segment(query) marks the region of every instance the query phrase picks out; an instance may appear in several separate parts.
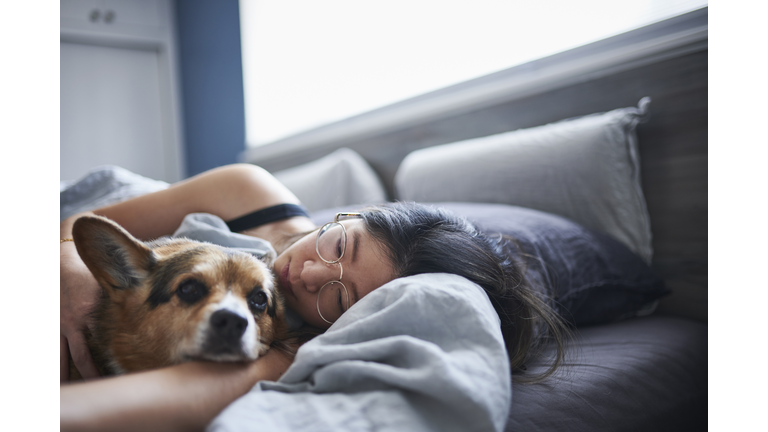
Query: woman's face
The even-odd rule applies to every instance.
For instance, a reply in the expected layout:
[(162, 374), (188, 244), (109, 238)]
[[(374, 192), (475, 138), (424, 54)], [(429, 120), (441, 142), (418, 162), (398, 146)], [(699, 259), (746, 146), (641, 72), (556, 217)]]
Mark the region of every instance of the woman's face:
[[(277, 257), (273, 266), (287, 307), (299, 314), (306, 323), (319, 328), (327, 328), (331, 326), (321, 318), (317, 310), (317, 300), (318, 292), (327, 282), (339, 280), (340, 270), (338, 264), (328, 264), (319, 258), (315, 248), (317, 235), (316, 230), (300, 239)], [(391, 263), (384, 253), (381, 245), (370, 236), (361, 219), (353, 219), (340, 222), (346, 228), (347, 234), (346, 251), (340, 262), (343, 267), (343, 276), (341, 281), (348, 290), (350, 307), (373, 290), (394, 279), (394, 271)]]

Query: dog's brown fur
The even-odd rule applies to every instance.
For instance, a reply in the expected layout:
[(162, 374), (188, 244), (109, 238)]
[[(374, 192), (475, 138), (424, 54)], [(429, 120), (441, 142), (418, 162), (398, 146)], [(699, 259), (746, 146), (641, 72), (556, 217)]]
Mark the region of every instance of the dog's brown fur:
[[(156, 368), (196, 359), (223, 361), (248, 361), (264, 354), (273, 342), (283, 338), (287, 331), (283, 313), (283, 304), (267, 264), (247, 254), (192, 240), (165, 238), (146, 243), (139, 241), (115, 223), (103, 217), (82, 217), (75, 222), (73, 234), (78, 253), (103, 289), (102, 296), (91, 316), (94, 324), (93, 334), (87, 335), (88, 346), (101, 375), (109, 375)], [(70, 380), (80, 377), (70, 358)], [(243, 320), (248, 321), (241, 337), (227, 332), (242, 328)], [(229, 324), (233, 314), (244, 319), (234, 318), (237, 324)], [(250, 335), (259, 340), (250, 341)]]

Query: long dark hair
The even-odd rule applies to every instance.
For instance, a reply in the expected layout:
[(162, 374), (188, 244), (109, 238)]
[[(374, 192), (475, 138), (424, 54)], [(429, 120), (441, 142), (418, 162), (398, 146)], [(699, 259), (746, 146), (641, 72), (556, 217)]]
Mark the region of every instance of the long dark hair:
[[(399, 202), (364, 208), (361, 212), (367, 231), (382, 244), (395, 269), (396, 277), (402, 277), (426, 273), (450, 273), (462, 276), (479, 285), (485, 290), (501, 320), (501, 328), (515, 380), (521, 382), (538, 382), (550, 375), (563, 363), (565, 354), (565, 343), (570, 333), (564, 322), (549, 304), (540, 291), (534, 290), (525, 278), (521, 260), (515, 259), (505, 247), (510, 241), (501, 235), (488, 235), (480, 231), (466, 219), (444, 209), (420, 204)], [(545, 342), (552, 340), (557, 348), (549, 367), (544, 373), (537, 375), (524, 374), (525, 364), (539, 354)]]

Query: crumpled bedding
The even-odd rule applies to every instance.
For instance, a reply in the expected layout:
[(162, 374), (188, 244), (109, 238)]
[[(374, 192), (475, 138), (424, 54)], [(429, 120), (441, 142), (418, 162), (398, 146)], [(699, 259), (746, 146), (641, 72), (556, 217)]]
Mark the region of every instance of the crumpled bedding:
[(501, 431), (504, 427), (511, 400), (509, 365), (499, 326), (499, 320), (487, 296), (480, 287), (458, 276), (446, 274), (423, 274), (393, 281), (372, 292), (349, 309), (327, 332), (304, 345), (299, 351), (294, 363), (278, 382), (261, 382), (250, 392), (225, 409), (209, 426), (208, 431), (268, 430), (273, 431)]
[(133, 197), (153, 192), (167, 188), (169, 184), (165, 182), (147, 178), (117, 166), (105, 165), (93, 169), (83, 177), (75, 181), (60, 181), (60, 221), (78, 213), (92, 210), (120, 202)]
[[(208, 427), (209, 431), (268, 430), (273, 431), (502, 431), (506, 423), (512, 395), (509, 364), (499, 325), (499, 319), (484, 291), (477, 285), (455, 275), (443, 274), (425, 274), (395, 280), (376, 290), (355, 304), (326, 332), (301, 347), (293, 364), (278, 382), (263, 381), (219, 414)], [(130, 177), (106, 168), (97, 181), (90, 177), (91, 197), (110, 204), (140, 193), (143, 187), (149, 193), (160, 185), (140, 180), (132, 183)], [(89, 194), (67, 192), (78, 183), (61, 189), (62, 220), (66, 209), (99, 207), (83, 197)]]

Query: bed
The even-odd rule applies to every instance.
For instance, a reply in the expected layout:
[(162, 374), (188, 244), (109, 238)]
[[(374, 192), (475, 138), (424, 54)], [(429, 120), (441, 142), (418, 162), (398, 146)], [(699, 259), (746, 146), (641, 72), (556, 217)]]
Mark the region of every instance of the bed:
[[(386, 200), (413, 200), (448, 207), (491, 232), (542, 234), (537, 217), (520, 226), (520, 212), (532, 210), (563, 218), (593, 233), (605, 234), (625, 247), (652, 272), (615, 270), (611, 287), (596, 288), (584, 280), (582, 297), (561, 298), (577, 324), (571, 360), (555, 377), (535, 385), (512, 384), (511, 399), (504, 423), (497, 431), (568, 431), (707, 430), (707, 45), (707, 8), (605, 42), (606, 46), (664, 30), (672, 25), (703, 33), (652, 57), (587, 74), (557, 87), (510, 95), (485, 106), (456, 110), (363, 133), (337, 134), (334, 126), (245, 153), (243, 160), (269, 169), (307, 201), (317, 222), (326, 222), (336, 209)], [(354, 128), (366, 122), (384, 118), (391, 107), (337, 124)], [(550, 59), (503, 73), (518, 77), (567, 59)], [(574, 279), (604, 276), (599, 270), (587, 277), (570, 268), (556, 273), (561, 286)], [(328, 194), (328, 188), (313, 188), (306, 185), (330, 184), (344, 193)], [(478, 425), (463, 430), (493, 430)], [(557, 261), (556, 250), (545, 258)], [(553, 276), (540, 269), (539, 277)], [(612, 299), (607, 292), (618, 287)], [(301, 147), (312, 140), (316, 145)]]
[[(278, 383), (263, 382), (220, 414), (209, 427), (210, 431), (269, 430), (687, 431), (707, 429), (707, 76), (706, 9), (676, 19), (674, 25), (694, 29), (704, 27), (704, 34), (647, 59), (583, 75), (560, 86), (514, 94), (486, 105), (450, 111), (366, 133), (334, 134), (335, 126), (247, 152), (242, 161), (266, 167), (300, 197), (318, 224), (328, 222), (336, 211), (392, 200), (414, 201), (447, 208), (469, 219), (485, 232), (509, 234), (517, 240), (508, 253), (525, 257), (526, 275), (551, 295), (559, 311), (575, 328), (567, 362), (554, 376), (538, 384), (517, 384), (504, 366), (502, 341), (493, 328), (498, 319), (483, 294), (450, 275), (422, 275), (386, 285), (352, 307), (329, 331), (301, 348), (296, 362)], [(166, 186), (117, 169), (99, 171), (89, 182), (62, 186), (62, 216)], [(603, 42), (606, 48), (625, 39), (664, 30), (653, 26)], [(505, 73), (518, 76), (548, 65), (551, 59)], [(546, 368), (546, 356), (527, 366), (529, 374)], [(464, 318), (446, 320), (442, 315), (446, 304)], [(342, 122), (347, 130), (366, 122), (364, 118)]]

